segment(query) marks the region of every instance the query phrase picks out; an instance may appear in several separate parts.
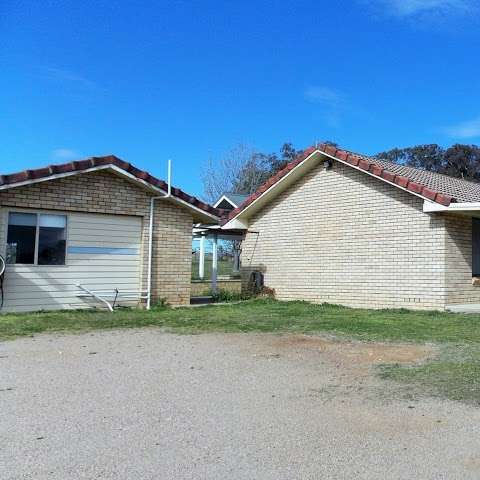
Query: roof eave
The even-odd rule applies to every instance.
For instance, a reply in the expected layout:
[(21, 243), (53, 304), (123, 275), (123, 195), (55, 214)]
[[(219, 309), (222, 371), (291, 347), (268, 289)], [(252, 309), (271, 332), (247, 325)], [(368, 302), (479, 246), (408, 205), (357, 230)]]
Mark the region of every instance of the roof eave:
[[(81, 170), (74, 170), (67, 172), (57, 173), (44, 177), (28, 179), (18, 182), (0, 185), (0, 191), (17, 188), (38, 183), (69, 177), (75, 175), (94, 172), (104, 170), (110, 170), (136, 184), (141, 186), (152, 193), (156, 194), (167, 195), (167, 191), (152, 184), (113, 164), (108, 164), (93, 166), (89, 168)], [(174, 203), (178, 204), (191, 211), (195, 221), (219, 222), (220, 217), (201, 209), (190, 203), (175, 196), (171, 196), (170, 200)]]
[(238, 205), (231, 200), (230, 198), (225, 195), (222, 195), (220, 199), (213, 205), (214, 208), (218, 208), (218, 204), (219, 206), (224, 200), (231, 204), (233, 208), (238, 208), (239, 205)]
[(243, 208), (240, 206), (241, 210), (226, 222), (222, 227), (226, 229), (233, 228), (248, 228), (248, 218), (265, 204), (269, 203), (272, 198), (277, 195), (280, 189), (284, 190), (300, 178), (315, 165), (313, 161), (321, 158), (321, 152), (317, 149), (313, 149), (303, 160), (293, 167), (277, 181), (268, 186), (268, 181), (253, 195), (258, 195), (252, 201)]
[(384, 182), (422, 199), (446, 206), (450, 205), (454, 199), (446, 195), (436, 192), (429, 188), (412, 181), (407, 178), (400, 175), (394, 174), (385, 169), (354, 154), (347, 154), (343, 151), (339, 151), (345, 154), (340, 157), (332, 154), (327, 151), (322, 150), (321, 153), (327, 157), (349, 166), (368, 175), (381, 180)]
[(423, 210), (425, 213), (446, 212), (457, 213), (480, 212), (480, 202), (464, 202), (452, 203), (448, 206), (442, 205), (425, 199), (423, 206)]
[(449, 196), (433, 190), (423, 185), (417, 183), (404, 176), (395, 174), (370, 161), (363, 157), (348, 152), (329, 145), (324, 144), (317, 148), (311, 148), (306, 157), (298, 162), (294, 162), (286, 167), (289, 173), (283, 175), (277, 180), (273, 177), (266, 182), (253, 196), (249, 197), (251, 201), (245, 207), (241, 206), (232, 212), (231, 217), (224, 223), (224, 228), (232, 228), (234, 219), (248, 226), (248, 219), (254, 209), (259, 207), (259, 203), (263, 204), (268, 202), (269, 198), (273, 197), (283, 183), (296, 176), (298, 179), (303, 173), (297, 174), (312, 164), (312, 159), (328, 158), (360, 171), (426, 201), (438, 204), (445, 207), (454, 204), (455, 200)]
[(189, 210), (194, 212), (193, 217), (193, 221), (197, 223), (198, 222), (202, 222), (210, 224), (212, 223), (218, 224), (220, 220), (220, 217), (214, 215), (199, 208), (198, 208), (191, 204), (177, 197), (170, 197), (171, 201), (178, 204), (183, 206)]

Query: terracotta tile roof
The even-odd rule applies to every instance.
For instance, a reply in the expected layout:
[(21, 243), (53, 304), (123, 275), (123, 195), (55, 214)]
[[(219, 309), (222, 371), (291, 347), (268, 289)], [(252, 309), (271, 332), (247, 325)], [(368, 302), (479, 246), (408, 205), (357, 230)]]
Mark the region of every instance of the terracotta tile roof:
[[(12, 188), (15, 184), (42, 179), (46, 180), (50, 177), (60, 174), (80, 172), (97, 167), (101, 167), (114, 166), (134, 176), (134, 177), (162, 190), (167, 191), (168, 187), (167, 183), (149, 174), (148, 172), (141, 170), (113, 155), (98, 157), (92, 157), (84, 160), (74, 161), (68, 163), (53, 165), (47, 167), (24, 171), (6, 175), (0, 175), (0, 187), (12, 185)], [(171, 192), (173, 196), (209, 214), (219, 217), (222, 215), (222, 211), (211, 206), (173, 186)]]
[(227, 220), (232, 219), (274, 185), (290, 171), (316, 151), (320, 151), (346, 163), (366, 171), (372, 175), (404, 188), (427, 199), (446, 206), (453, 202), (480, 202), (480, 184), (421, 169), (405, 166), (388, 161), (355, 153), (326, 144), (322, 144), (317, 147), (310, 147), (292, 162), (270, 179), (251, 195), (236, 209), (230, 212)]
[(392, 162), (380, 159), (374, 159), (373, 161), (385, 169), (393, 173), (407, 177), (413, 181), (421, 184), (438, 192), (441, 192), (452, 197), (453, 201), (461, 203), (466, 202), (480, 202), (480, 184), (473, 182), (464, 180), (446, 175), (420, 169), (397, 164)]

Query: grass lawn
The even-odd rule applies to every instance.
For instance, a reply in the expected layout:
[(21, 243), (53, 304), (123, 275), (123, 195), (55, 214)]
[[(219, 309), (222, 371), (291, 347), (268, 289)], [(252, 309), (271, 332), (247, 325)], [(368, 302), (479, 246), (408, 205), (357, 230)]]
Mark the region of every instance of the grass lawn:
[(397, 365), (383, 366), (379, 372), (382, 377), (405, 383), (426, 393), (480, 405), (480, 316), (432, 312), (421, 312), (402, 310), (378, 310), (352, 309), (331, 305), (315, 305), (304, 302), (278, 302), (271, 300), (250, 300), (239, 304), (183, 309), (160, 308), (149, 311), (137, 310), (119, 310), (112, 314), (101, 311), (71, 311), (0, 315), (0, 339), (6, 340), (42, 332), (77, 332), (95, 329), (126, 328), (149, 326), (158, 326), (177, 333), (237, 332), (315, 333), (326, 332), (366, 341), (386, 341), (422, 343), (432, 343), (440, 346), (441, 356), (427, 363), (408, 367)]

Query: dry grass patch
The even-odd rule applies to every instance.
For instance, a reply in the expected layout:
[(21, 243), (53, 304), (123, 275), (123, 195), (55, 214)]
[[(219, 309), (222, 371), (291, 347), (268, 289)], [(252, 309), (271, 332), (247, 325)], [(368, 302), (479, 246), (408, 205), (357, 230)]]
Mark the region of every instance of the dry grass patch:
[(339, 339), (331, 339), (324, 337), (301, 335), (290, 335), (280, 337), (272, 342), (272, 346), (278, 349), (305, 349), (318, 351), (354, 364), (366, 364), (370, 365), (391, 364), (410, 364), (422, 362), (437, 356), (438, 350), (432, 345), (402, 344), (394, 344), (371, 342), (362, 342), (346, 341)]

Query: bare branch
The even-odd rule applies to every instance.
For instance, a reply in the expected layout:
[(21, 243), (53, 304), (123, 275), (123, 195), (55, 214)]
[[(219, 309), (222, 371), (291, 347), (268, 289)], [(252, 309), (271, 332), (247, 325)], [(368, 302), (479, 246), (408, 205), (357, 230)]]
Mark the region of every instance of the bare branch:
[(201, 174), (205, 199), (212, 204), (226, 192), (237, 192), (237, 187), (238, 179), (246, 167), (255, 155), (255, 151), (252, 147), (245, 144), (238, 144), (218, 160), (212, 158), (208, 159), (202, 167)]

